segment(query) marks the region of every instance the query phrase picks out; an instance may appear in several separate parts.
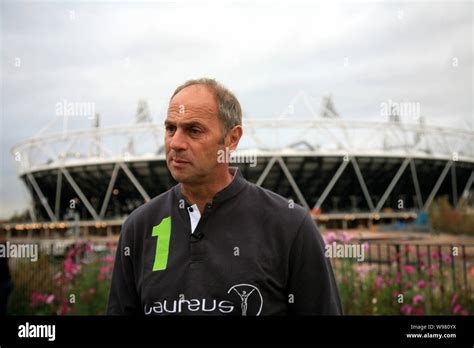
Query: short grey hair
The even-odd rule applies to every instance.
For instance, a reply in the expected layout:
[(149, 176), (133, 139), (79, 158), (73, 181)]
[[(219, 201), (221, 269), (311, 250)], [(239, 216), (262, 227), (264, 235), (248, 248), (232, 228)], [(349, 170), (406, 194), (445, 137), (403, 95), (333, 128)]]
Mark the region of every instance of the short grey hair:
[(237, 125), (242, 125), (242, 112), (240, 104), (235, 95), (228, 89), (214, 79), (206, 78), (187, 80), (185, 83), (177, 87), (170, 99), (170, 102), (176, 94), (185, 88), (194, 85), (204, 85), (212, 92), (216, 101), (218, 108), (218, 118), (220, 119), (222, 132), (222, 142), (230, 130)]

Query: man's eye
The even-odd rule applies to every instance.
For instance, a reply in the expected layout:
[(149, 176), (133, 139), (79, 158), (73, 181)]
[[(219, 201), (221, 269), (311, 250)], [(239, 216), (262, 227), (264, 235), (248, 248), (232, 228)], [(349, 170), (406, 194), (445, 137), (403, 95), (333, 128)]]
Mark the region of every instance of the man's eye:
[(190, 132), (192, 135), (197, 135), (201, 133), (201, 130), (198, 128), (192, 128), (191, 127)]
[(175, 131), (175, 127), (173, 126), (166, 126), (166, 129), (167, 133), (173, 133)]

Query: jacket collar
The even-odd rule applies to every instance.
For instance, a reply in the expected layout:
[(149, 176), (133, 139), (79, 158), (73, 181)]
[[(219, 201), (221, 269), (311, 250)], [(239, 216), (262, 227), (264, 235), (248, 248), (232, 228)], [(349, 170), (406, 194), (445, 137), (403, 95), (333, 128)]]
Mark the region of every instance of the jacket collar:
[[(217, 204), (218, 205), (233, 197), (239, 193), (243, 189), (247, 183), (240, 170), (236, 167), (229, 167), (229, 174), (233, 175), (233, 179), (230, 184), (220, 191), (213, 196), (212, 202), (207, 202), (213, 205)], [(179, 200), (183, 199), (187, 207), (190, 205), (186, 198), (182, 193), (182, 184), (180, 183), (175, 185), (173, 189), (176, 195)]]

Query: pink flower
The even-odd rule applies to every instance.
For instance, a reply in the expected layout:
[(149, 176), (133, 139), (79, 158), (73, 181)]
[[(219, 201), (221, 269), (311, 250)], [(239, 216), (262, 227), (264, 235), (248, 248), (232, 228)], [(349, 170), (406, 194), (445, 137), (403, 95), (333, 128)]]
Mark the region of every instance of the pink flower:
[(384, 280), (382, 276), (377, 276), (377, 278), (375, 280), (375, 285), (376, 289), (378, 289), (382, 288), (384, 284)]
[(452, 296), (451, 303), (450, 301), (451, 305), (453, 305), (457, 302), (458, 296), (456, 293)]
[(433, 275), (433, 271), (431, 267), (430, 267), (426, 269), (426, 274), (429, 275), (427, 276), (431, 278)]
[(106, 257), (105, 256), (102, 258), (102, 262), (107, 263), (112, 263), (114, 262), (114, 258), (110, 256)]
[(411, 315), (413, 309), (411, 305), (407, 304), (406, 304), (402, 306), (400, 310), (402, 314), (407, 315)]
[(404, 268), (405, 272), (410, 275), (414, 273), (415, 272), (415, 268), (413, 266), (409, 265), (405, 265)]
[(334, 232), (330, 232), (326, 234), (323, 239), (324, 239), (324, 240), (326, 244), (331, 244), (332, 242), (337, 240), (337, 237), (335, 233)]
[(75, 263), (75, 262), (71, 260), (73, 259), (67, 258), (64, 264), (65, 273), (70, 275), (72, 274), (76, 274), (79, 269), (79, 265)]
[(358, 273), (360, 279), (364, 280), (370, 271), (374, 269), (376, 267), (373, 265), (363, 264), (359, 264), (355, 266)]
[(45, 302), (50, 305), (50, 303), (51, 305), (55, 297), (54, 294), (52, 294), (48, 296)]
[(431, 255), (433, 259), (437, 259), (439, 257), (439, 253), (436, 251), (432, 251)]
[(396, 282), (399, 283), (400, 283), (401, 276), (401, 272), (399, 271), (397, 271), (396, 274)]
[(102, 268), (101, 266), (100, 273), (101, 274), (103, 274), (104, 275), (108, 273), (109, 268), (107, 266), (103, 266)]
[(61, 304), (61, 305), (57, 312), (57, 315), (64, 315), (68, 313), (71, 309), (68, 305), (68, 304), (67, 300), (64, 300)]
[(95, 294), (96, 293), (96, 289), (94, 288), (90, 288), (88, 291), (89, 294)]
[(364, 242), (362, 245), (364, 252), (368, 252), (369, 248), (369, 244), (368, 242)]
[(452, 256), (450, 254), (446, 254), (444, 257), (444, 261), (446, 264), (450, 264), (452, 261)]
[(35, 307), (42, 303), (45, 303), (47, 296), (48, 295), (37, 292), (33, 292), (31, 295), (31, 307)]
[(424, 280), (420, 280), (419, 282), (418, 280), (417, 286), (421, 289), (425, 288), (426, 286), (426, 282)]
[(415, 305), (421, 302), (423, 302), (424, 299), (422, 295), (420, 294), (418, 294), (414, 296), (413, 299), (413, 304)]
[(340, 239), (343, 243), (347, 243), (353, 238), (345, 231), (343, 232), (342, 233)]
[(414, 315), (424, 315), (424, 311), (423, 308), (419, 307), (418, 307), (414, 309), (413, 314)]
[(86, 253), (88, 254), (92, 253), (93, 249), (93, 245), (91, 241), (87, 241), (86, 246)]
[(67, 256), (67, 259), (70, 259), (74, 254), (75, 250), (76, 249), (72, 248), (67, 252), (66, 258)]
[(461, 310), (461, 305), (457, 304), (456, 304), (453, 309), (453, 311), (452, 309), (453, 314), (458, 314)]

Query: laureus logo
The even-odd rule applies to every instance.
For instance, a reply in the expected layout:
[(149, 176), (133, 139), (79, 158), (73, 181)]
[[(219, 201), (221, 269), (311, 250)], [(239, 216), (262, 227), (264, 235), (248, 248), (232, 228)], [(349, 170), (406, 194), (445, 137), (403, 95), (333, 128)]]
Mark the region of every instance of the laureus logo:
[[(241, 310), (242, 316), (247, 316), (248, 314), (258, 316), (260, 315), (263, 305), (263, 298), (258, 288), (252, 285), (248, 284), (238, 284), (233, 286), (228, 290), (228, 294), (234, 293), (240, 298), (241, 306)], [(257, 314), (252, 314), (256, 310), (249, 311), (249, 303), (252, 303), (251, 309), (258, 308)]]

